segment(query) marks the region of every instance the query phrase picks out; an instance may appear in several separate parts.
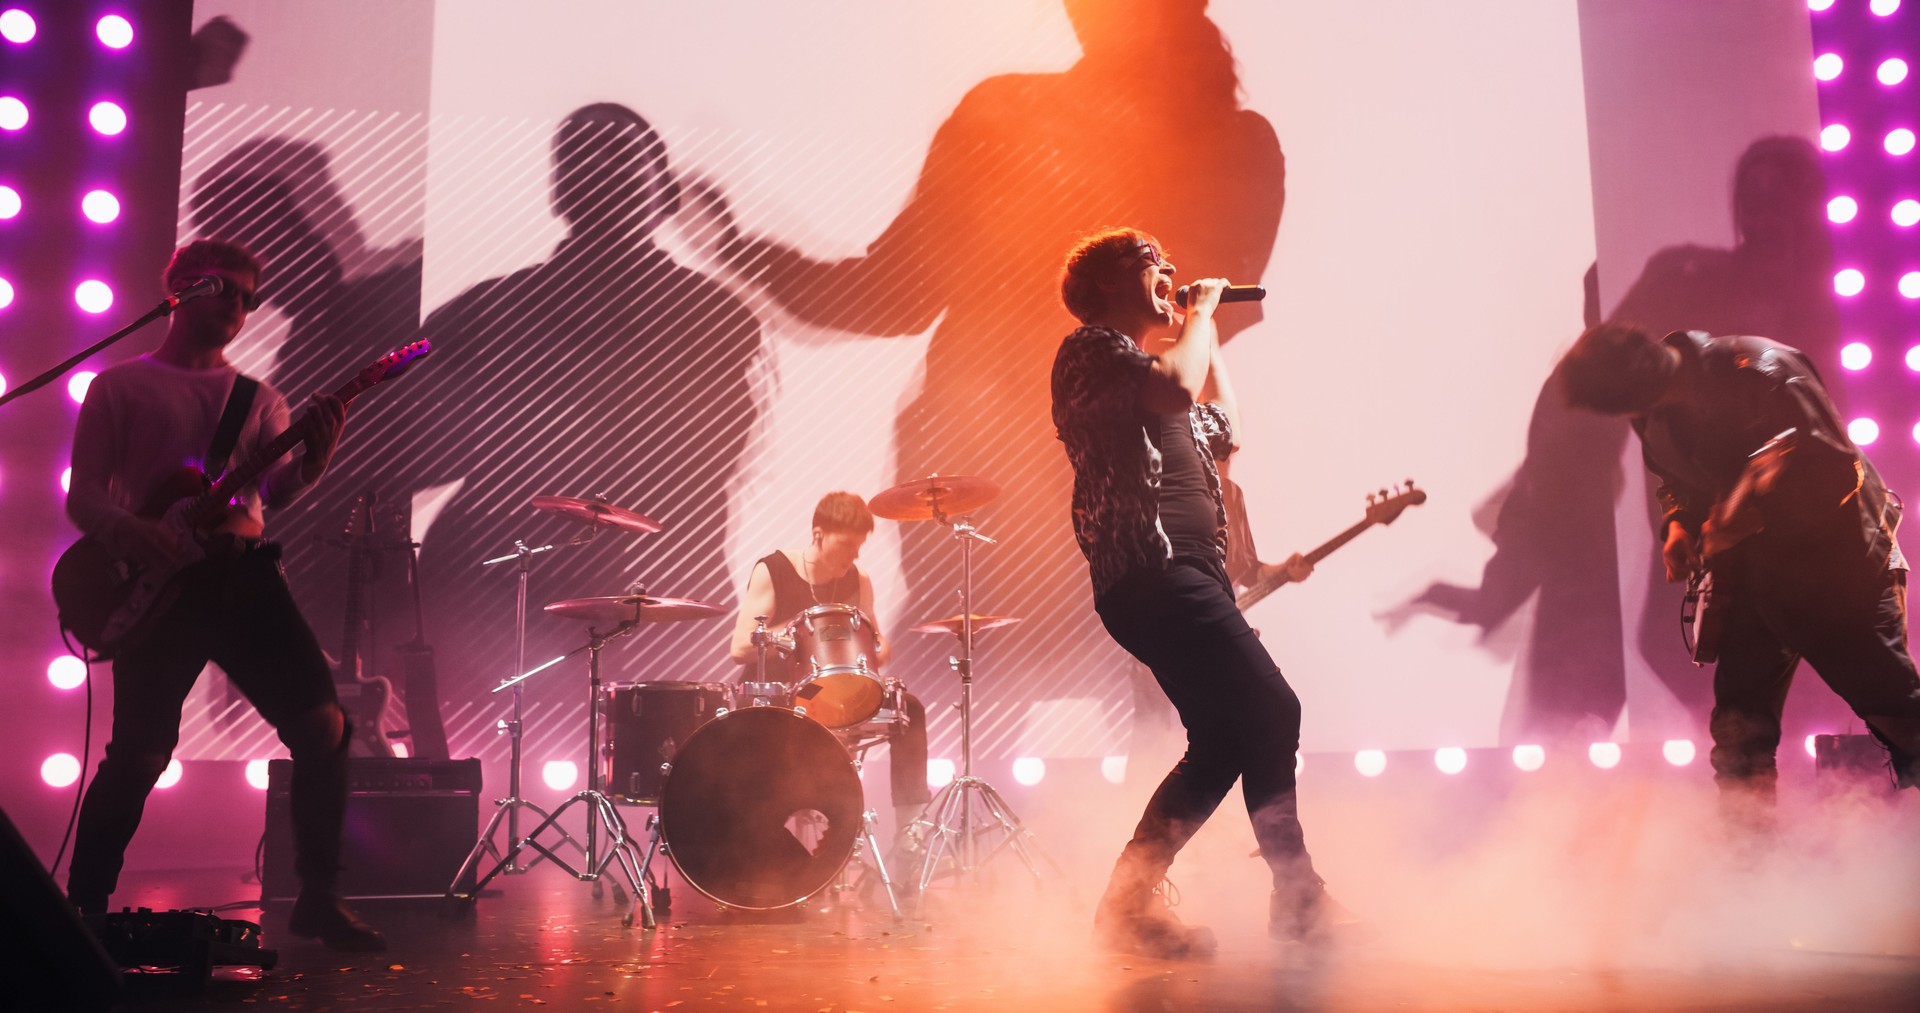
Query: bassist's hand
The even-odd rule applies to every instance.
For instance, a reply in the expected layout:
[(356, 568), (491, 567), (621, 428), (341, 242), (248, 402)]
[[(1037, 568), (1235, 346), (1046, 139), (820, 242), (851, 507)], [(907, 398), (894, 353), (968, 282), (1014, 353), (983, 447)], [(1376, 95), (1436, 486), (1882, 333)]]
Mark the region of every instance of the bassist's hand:
[(1701, 561), (1692, 535), (1680, 523), (1669, 523), (1668, 534), (1662, 553), (1666, 580), (1672, 584), (1688, 581), (1699, 567)]
[(1301, 554), (1296, 553), (1281, 563), (1261, 563), (1254, 582), (1257, 585), (1270, 583), (1276, 580), (1283, 580), (1289, 583), (1295, 583), (1305, 580), (1313, 571), (1314, 565)]
[(133, 517), (125, 522), (126, 526), (121, 533), (126, 550), (135, 562), (146, 568), (163, 568), (172, 562), (179, 548), (178, 539), (174, 531), (159, 522), (143, 518)]
[(302, 463), (303, 477), (310, 482), (316, 480), (330, 462), (344, 428), (346, 409), (344, 402), (336, 396), (315, 393), (301, 422), (306, 428), (306, 447)]

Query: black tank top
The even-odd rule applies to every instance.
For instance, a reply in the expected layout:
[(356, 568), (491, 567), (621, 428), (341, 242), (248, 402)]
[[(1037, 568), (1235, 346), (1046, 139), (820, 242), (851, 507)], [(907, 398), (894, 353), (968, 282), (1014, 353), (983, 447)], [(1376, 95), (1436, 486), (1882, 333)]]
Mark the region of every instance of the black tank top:
[(1215, 540), (1218, 520), (1217, 508), (1192, 433), (1189, 412), (1158, 415), (1159, 426), (1149, 430), (1162, 457), (1159, 509), (1161, 525), (1171, 544), (1172, 556), (1210, 560), (1219, 558), (1219, 547)]
[[(775, 601), (767, 624), (769, 630), (779, 633), (790, 620), (806, 609), (821, 604), (840, 603), (858, 606), (861, 575), (857, 567), (850, 567), (847, 573), (825, 584), (811, 585), (793, 565), (786, 553), (777, 551), (761, 559), (758, 563), (767, 567), (773, 584)], [(767, 679), (774, 681), (789, 681), (788, 663), (770, 649), (767, 661)]]

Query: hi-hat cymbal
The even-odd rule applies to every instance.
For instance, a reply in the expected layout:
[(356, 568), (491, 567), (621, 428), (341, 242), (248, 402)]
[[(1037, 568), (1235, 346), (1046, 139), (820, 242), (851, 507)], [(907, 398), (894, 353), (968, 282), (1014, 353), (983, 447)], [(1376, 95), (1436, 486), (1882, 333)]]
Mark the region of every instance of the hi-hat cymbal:
[(602, 524), (644, 534), (656, 533), (663, 529), (659, 523), (637, 512), (613, 505), (601, 499), (549, 495), (533, 497), (531, 504), (537, 510), (591, 523)]
[(868, 505), (872, 513), (883, 518), (900, 521), (915, 521), (964, 514), (993, 501), (1000, 493), (999, 485), (991, 480), (977, 477), (933, 475), (894, 486), (877, 494), (870, 499)]
[(720, 617), (727, 614), (727, 608), (704, 601), (639, 595), (623, 595), (564, 600), (547, 604), (544, 609), (550, 615), (608, 626), (630, 621), (643, 623), (684, 621)]
[[(926, 633), (949, 633), (957, 636), (961, 633), (963, 616), (956, 615), (910, 627), (912, 631)], [(975, 614), (971, 616), (973, 629), (976, 633), (983, 630), (1010, 625), (1023, 621), (1020, 617)]]

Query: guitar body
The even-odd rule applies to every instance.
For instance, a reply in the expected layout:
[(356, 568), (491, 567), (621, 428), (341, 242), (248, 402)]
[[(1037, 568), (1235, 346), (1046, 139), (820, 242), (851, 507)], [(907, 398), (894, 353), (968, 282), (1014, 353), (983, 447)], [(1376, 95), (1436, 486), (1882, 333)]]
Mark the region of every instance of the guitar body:
[(383, 677), (366, 675), (368, 667), (363, 658), (362, 640), (365, 624), (365, 590), (372, 551), (374, 493), (369, 492), (357, 501), (344, 534), (348, 555), (346, 601), (340, 663), (335, 674), (336, 697), (352, 725), (349, 756), (395, 757), (394, 747), (387, 733), (393, 693), (391, 681)]
[(150, 630), (153, 618), (165, 612), (179, 595), (172, 579), (188, 566), (205, 556), (189, 515), (196, 497), (204, 494), (211, 485), (198, 469), (184, 468), (167, 478), (140, 516), (156, 519), (175, 534), (180, 549), (165, 567), (143, 567), (115, 557), (101, 542), (89, 536), (82, 537), (58, 559), (52, 575), (52, 590), (62, 626), (103, 660), (136, 643)]
[(1732, 603), (1726, 587), (1716, 587), (1711, 572), (1703, 569), (1690, 581), (1683, 605), (1683, 625), (1691, 631), (1690, 657), (1695, 666), (1704, 667), (1716, 663), (1723, 637), (1728, 606)]

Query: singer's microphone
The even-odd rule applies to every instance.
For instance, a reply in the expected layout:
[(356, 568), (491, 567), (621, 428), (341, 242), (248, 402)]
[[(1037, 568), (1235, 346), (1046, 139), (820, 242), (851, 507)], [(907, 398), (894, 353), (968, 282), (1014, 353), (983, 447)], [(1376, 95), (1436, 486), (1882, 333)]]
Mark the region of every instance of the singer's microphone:
[(221, 295), (225, 287), (223, 280), (217, 276), (210, 275), (201, 277), (191, 284), (175, 293), (169, 300), (170, 305), (175, 307), (184, 302), (203, 297)]
[[(1229, 285), (1222, 290), (1219, 296), (1219, 303), (1255, 301), (1263, 300), (1267, 294), (1265, 288), (1259, 285)], [(1175, 292), (1174, 301), (1183, 308), (1188, 304), (1190, 286), (1182, 286)]]

